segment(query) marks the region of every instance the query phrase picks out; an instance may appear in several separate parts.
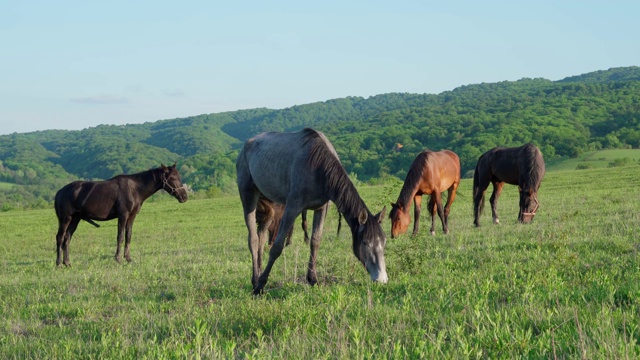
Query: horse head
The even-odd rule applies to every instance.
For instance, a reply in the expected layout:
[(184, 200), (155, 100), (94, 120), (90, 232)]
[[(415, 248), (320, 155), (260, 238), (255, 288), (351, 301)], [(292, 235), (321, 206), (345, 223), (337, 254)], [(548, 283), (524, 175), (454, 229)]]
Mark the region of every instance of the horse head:
[(162, 175), (162, 187), (166, 192), (170, 194), (174, 197), (181, 203), (187, 202), (188, 196), (186, 188), (182, 183), (180, 175), (176, 167), (176, 163), (172, 164), (174, 165), (168, 167), (162, 164), (161, 163)]
[(356, 256), (363, 264), (374, 282), (387, 283), (388, 279), (386, 269), (386, 265), (384, 257), (384, 251), (386, 243), (386, 237), (380, 224), (384, 217), (386, 206), (380, 213), (373, 215), (363, 208), (358, 217), (359, 224), (356, 231), (356, 240), (354, 243), (354, 252)]
[(391, 203), (392, 208), (390, 212), (389, 216), (391, 220), (391, 237), (395, 238), (402, 234), (406, 232), (409, 226), (410, 222), (410, 217), (403, 207), (395, 203)]
[(537, 197), (537, 191), (531, 188), (524, 190), (519, 187), (520, 199), (520, 209), (518, 217), (518, 221), (521, 223), (530, 223), (535, 215), (539, 207), (539, 203)]

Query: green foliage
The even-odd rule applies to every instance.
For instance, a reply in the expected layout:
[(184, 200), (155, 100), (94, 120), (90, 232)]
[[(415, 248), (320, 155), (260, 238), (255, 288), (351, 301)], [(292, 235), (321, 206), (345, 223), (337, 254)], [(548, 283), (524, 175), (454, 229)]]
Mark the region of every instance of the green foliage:
[(183, 181), (204, 197), (235, 193), (235, 157), (244, 140), (263, 131), (294, 131), (309, 126), (325, 132), (334, 145), (346, 169), (363, 182), (375, 182), (390, 176), (404, 179), (409, 166), (417, 154), (426, 148), (434, 150), (451, 149), (460, 156), (463, 176), (471, 174), (480, 155), (495, 146), (518, 146), (530, 141), (539, 146), (549, 165), (604, 149), (640, 149), (640, 119), (637, 105), (640, 101), (640, 67), (635, 66), (594, 72), (557, 81), (542, 79), (526, 79), (463, 86), (440, 94), (391, 93), (364, 98), (348, 97), (292, 107), (280, 110), (253, 109), (124, 126), (103, 125), (78, 131), (57, 130), (0, 136), (0, 181), (23, 185), (15, 191), (0, 190), (0, 206), (22, 208), (51, 202), (56, 189), (74, 179), (106, 179), (118, 174), (143, 171), (160, 164), (178, 162), (183, 172)]

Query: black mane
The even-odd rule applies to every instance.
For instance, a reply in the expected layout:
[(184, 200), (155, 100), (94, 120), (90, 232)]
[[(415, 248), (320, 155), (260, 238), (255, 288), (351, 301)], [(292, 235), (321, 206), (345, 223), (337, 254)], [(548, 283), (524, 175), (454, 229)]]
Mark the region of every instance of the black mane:
[(421, 180), (424, 170), (427, 164), (427, 158), (433, 153), (429, 150), (425, 150), (416, 157), (412, 163), (405, 179), (404, 184), (399, 195), (397, 203), (399, 205), (405, 207), (410, 203), (413, 197), (413, 192), (416, 188)]
[(539, 159), (541, 156), (535, 144), (529, 143), (517, 148), (520, 155), (519, 157), (521, 164), (525, 165), (520, 170), (528, 172), (527, 176), (524, 176), (525, 182), (523, 185), (523, 190), (534, 189), (538, 189), (539, 186), (545, 173), (544, 162)]
[(357, 219), (360, 212), (363, 208), (368, 210), (364, 202), (359, 195), (355, 187), (349, 178), (346, 171), (334, 151), (327, 144), (321, 135), (317, 131), (307, 128), (303, 130), (303, 138), (304, 144), (310, 146), (309, 166), (316, 172), (317, 176), (325, 178), (325, 189), (330, 199), (337, 205), (338, 209), (345, 217), (349, 222), (349, 219)]

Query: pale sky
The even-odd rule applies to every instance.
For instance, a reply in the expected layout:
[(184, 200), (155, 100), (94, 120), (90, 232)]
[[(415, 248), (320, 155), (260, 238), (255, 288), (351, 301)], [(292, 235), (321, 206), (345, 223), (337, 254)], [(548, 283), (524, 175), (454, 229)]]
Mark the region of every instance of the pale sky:
[(469, 84), (540, 77), (552, 80), (613, 67), (640, 65), (640, 40), (638, 24), (640, 1), (509, 0), (413, 1), (331, 1), (65, 1), (0, 0), (0, 134), (53, 129), (77, 130), (104, 124), (130, 124), (261, 107), (277, 109), (349, 96), (367, 97), (392, 92), (426, 93), (435, 94)]

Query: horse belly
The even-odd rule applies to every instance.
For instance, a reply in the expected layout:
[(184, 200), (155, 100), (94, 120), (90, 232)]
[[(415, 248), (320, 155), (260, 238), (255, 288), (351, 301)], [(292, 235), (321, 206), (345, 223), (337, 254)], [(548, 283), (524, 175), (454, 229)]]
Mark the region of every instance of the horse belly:
[(282, 204), (286, 203), (287, 196), (289, 188), (289, 179), (281, 174), (270, 174), (270, 176), (261, 176), (258, 172), (257, 176), (252, 176), (254, 184), (261, 193), (270, 200)]
[(303, 171), (299, 171), (292, 175), (292, 171), (296, 160), (291, 151), (282, 151), (282, 148), (269, 148), (269, 151), (256, 152), (252, 154), (248, 164), (249, 171), (253, 182), (257, 188), (264, 196), (273, 201), (284, 204), (291, 189), (292, 176), (304, 176)]
[(104, 221), (113, 219), (117, 217), (117, 213), (115, 205), (115, 195), (110, 192), (100, 191), (101, 189), (99, 187), (86, 191), (81, 191), (78, 195), (76, 206), (80, 213), (92, 219), (97, 220)]

